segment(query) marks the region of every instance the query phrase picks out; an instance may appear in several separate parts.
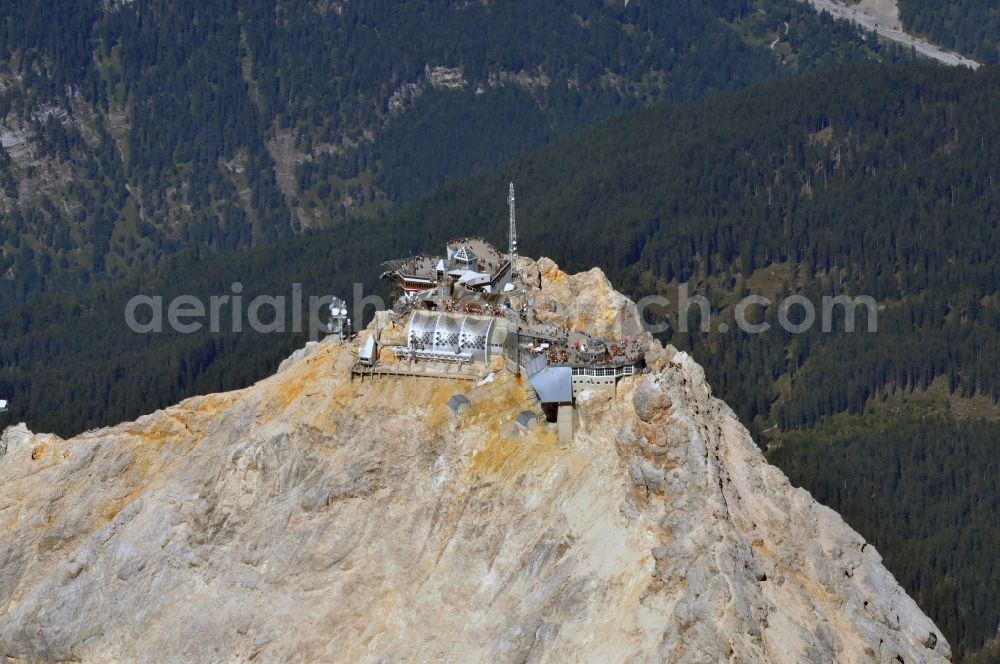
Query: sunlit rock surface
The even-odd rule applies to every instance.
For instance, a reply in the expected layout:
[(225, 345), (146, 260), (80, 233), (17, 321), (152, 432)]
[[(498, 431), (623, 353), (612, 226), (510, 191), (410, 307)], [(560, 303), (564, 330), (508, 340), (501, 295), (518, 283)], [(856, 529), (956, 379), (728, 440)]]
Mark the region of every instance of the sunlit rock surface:
[[(649, 374), (623, 379), (615, 398), (594, 391), (579, 398), (580, 425), (572, 444), (560, 446), (548, 424), (516, 425), (517, 414), (537, 408), (519, 379), (500, 370), (485, 384), (418, 377), (351, 382), (352, 346), (328, 341), (300, 351), (275, 375), (246, 390), (192, 399), (127, 424), (63, 440), (12, 426), (0, 440), (0, 652), (12, 660), (108, 662), (254, 661), (839, 662), (938, 662), (951, 655), (946, 641), (881, 564), (879, 554), (832, 511), (819, 505), (766, 462), (730, 409), (712, 396), (700, 367), (686, 354), (654, 347)], [(639, 335), (634, 306), (596, 270), (569, 277), (545, 259), (524, 265), (542, 297), (556, 301), (550, 316), (598, 334)], [(446, 403), (457, 393), (471, 402), (456, 414)]]

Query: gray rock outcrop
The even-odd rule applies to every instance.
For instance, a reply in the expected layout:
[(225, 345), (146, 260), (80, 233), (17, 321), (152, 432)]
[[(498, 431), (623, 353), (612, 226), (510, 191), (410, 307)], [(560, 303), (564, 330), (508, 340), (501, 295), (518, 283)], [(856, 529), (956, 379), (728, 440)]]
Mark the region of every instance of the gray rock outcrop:
[[(277, 375), (239, 392), (194, 398), (139, 420), (65, 440), (16, 428), (4, 433), (0, 461), (0, 652), (15, 661), (150, 662), (206, 661), (791, 662), (943, 662), (950, 656), (947, 641), (883, 567), (879, 554), (833, 512), (820, 505), (766, 462), (729, 407), (712, 397), (700, 367), (684, 353), (658, 348), (651, 373), (622, 380), (616, 398), (583, 395), (579, 401), (580, 425), (571, 446), (559, 446), (549, 426), (516, 427), (517, 413), (533, 409), (522, 383), (504, 372), (470, 390), (468, 408), (456, 418), (447, 400), (469, 384), (421, 377), (350, 382), (351, 349), (333, 341), (292, 358)], [(588, 296), (569, 303), (568, 312), (610, 329), (634, 330), (633, 307), (595, 274), (587, 273)], [(554, 298), (572, 278), (546, 263), (543, 275)]]

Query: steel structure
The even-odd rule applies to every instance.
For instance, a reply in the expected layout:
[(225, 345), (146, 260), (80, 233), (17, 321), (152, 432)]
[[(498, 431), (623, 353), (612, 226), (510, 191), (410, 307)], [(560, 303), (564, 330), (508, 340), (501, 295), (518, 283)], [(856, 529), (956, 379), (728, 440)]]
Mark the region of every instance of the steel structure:
[(491, 317), (483, 317), (450, 313), (441, 313), (417, 310), (412, 313), (407, 332), (407, 347), (403, 347), (405, 354), (425, 359), (459, 360), (486, 363), (490, 357), (490, 338), (495, 319)]
[(515, 191), (514, 184), (512, 181), (509, 186), (509, 196), (508, 200), (509, 206), (509, 248), (508, 257), (511, 267), (511, 282), (515, 281), (519, 275), (517, 265), (517, 240), (515, 210)]

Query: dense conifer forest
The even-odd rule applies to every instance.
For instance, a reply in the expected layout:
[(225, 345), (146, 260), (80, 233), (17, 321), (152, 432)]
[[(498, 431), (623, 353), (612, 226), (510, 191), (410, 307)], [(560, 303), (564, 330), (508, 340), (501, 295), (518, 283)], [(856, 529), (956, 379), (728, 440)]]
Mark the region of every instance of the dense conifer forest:
[(161, 268), (166, 258), (181, 255), (190, 259), (232, 251), (383, 210), (415, 199), (449, 178), (486, 170), (569, 132), (650, 103), (682, 100), (838, 63), (874, 58), (892, 61), (910, 57), (849, 26), (816, 14), (796, 0), (635, 1), (625, 4), (573, 0), (566, 2), (363, 1), (342, 2), (231, 0), (210, 3), (174, 0), (132, 2), (0, 0), (0, 122), (5, 127), (0, 169), (0, 303), (13, 303), (46, 289), (89, 288), (92, 283)]
[(963, 52), (984, 63), (994, 64), (1000, 61), (1000, 6), (990, 0), (899, 0), (901, 21), (908, 30), (927, 35), (934, 41), (946, 47)]
[[(655, 293), (671, 296), (681, 281), (713, 303), (713, 321), (731, 321), (732, 303), (744, 294), (802, 294), (815, 301), (825, 295), (871, 295), (879, 304), (877, 333), (867, 333), (863, 316), (855, 332), (746, 334), (739, 330), (680, 333), (675, 313), (664, 339), (690, 351), (705, 365), (711, 382), (790, 477), (835, 509), (878, 547), (889, 567), (945, 632), (959, 655), (971, 657), (995, 635), (1000, 616), (994, 553), (1000, 549), (993, 442), (1000, 437), (1000, 311), (997, 219), (1000, 119), (992, 111), (1000, 97), (1000, 72), (989, 67), (976, 73), (929, 67), (849, 66), (830, 74), (759, 86), (685, 105), (650, 108), (556, 140), (552, 145), (496, 171), (462, 180), (400, 210), (207, 260), (168, 257), (160, 271), (80, 294), (43, 294), (0, 315), (0, 391), (14, 398), (7, 421), (25, 419), (35, 428), (66, 434), (136, 416), (195, 393), (237, 388), (265, 375), (306, 338), (302, 335), (202, 334), (135, 335), (123, 323), (124, 302), (134, 294), (227, 294), (238, 280), (247, 300), (257, 293), (286, 294), (297, 281), (307, 294), (351, 295), (354, 281), (384, 294), (377, 277), (382, 259), (434, 248), (454, 235), (481, 234), (502, 245), (506, 226), (506, 182), (518, 182), (520, 242), (525, 254), (551, 256), (569, 271), (602, 266), (617, 287), (636, 298)], [(756, 314), (775, 323), (774, 306)]]

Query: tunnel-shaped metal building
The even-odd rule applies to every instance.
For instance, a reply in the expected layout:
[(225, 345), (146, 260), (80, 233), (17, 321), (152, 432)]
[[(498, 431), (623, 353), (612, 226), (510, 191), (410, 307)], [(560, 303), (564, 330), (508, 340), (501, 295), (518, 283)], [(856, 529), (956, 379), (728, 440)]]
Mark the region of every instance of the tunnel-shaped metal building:
[(407, 342), (410, 349), (439, 354), (443, 356), (469, 353), (473, 361), (485, 363), (490, 359), (490, 342), (495, 318), (490, 316), (478, 316), (460, 313), (444, 313), (418, 310), (411, 313), (407, 334)]

